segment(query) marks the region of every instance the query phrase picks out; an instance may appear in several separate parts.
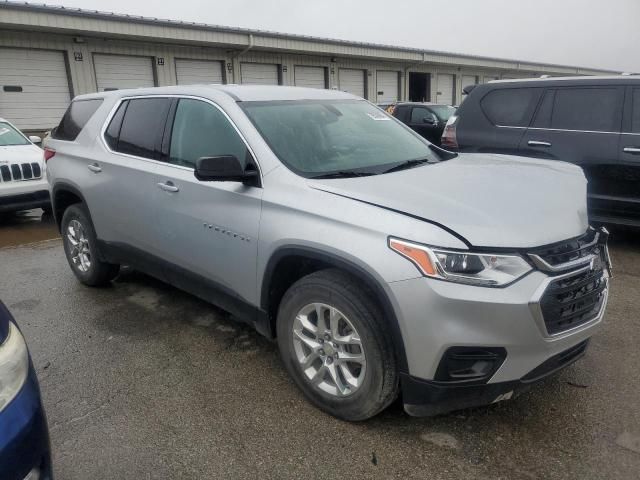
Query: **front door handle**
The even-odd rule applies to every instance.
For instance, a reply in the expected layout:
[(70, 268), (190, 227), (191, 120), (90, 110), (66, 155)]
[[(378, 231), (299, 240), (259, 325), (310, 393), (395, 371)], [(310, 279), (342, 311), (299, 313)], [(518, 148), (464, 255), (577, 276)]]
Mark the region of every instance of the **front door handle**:
[(624, 147), (623, 151), (627, 153), (636, 154), (640, 154), (640, 148), (636, 147)]
[(100, 166), (96, 163), (92, 163), (94, 164), (89, 164), (87, 167), (91, 172), (96, 173), (100, 173), (102, 170)]
[(162, 182), (157, 184), (159, 188), (165, 191), (174, 193), (179, 191), (179, 187), (175, 186), (173, 182), (169, 181), (163, 183)]
[(528, 143), (529, 146), (552, 147), (550, 142), (533, 140), (529, 140)]

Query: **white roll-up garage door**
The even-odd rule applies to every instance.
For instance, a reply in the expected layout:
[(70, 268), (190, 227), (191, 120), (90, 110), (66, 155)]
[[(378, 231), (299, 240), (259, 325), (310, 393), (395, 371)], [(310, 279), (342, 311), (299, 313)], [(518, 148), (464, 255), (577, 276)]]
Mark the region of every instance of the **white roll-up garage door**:
[(326, 80), (325, 67), (305, 66), (296, 65), (294, 68), (294, 84), (297, 86), (322, 89), (326, 89)]
[(487, 83), (494, 80), (497, 80), (501, 77), (497, 76), (485, 76), (484, 79), (484, 83)]
[(71, 99), (65, 59), (63, 52), (40, 50), (5, 48), (0, 48), (0, 115), (13, 123), (20, 129), (47, 130), (58, 124), (66, 109)]
[(442, 104), (453, 105), (454, 99), (454, 82), (455, 78), (453, 74), (437, 74), (437, 93), (436, 102)]
[(399, 76), (398, 72), (390, 71), (382, 71), (378, 70), (377, 73), (376, 85), (377, 97), (377, 102), (380, 103), (394, 102), (398, 100), (399, 94)]
[(360, 97), (366, 98), (365, 91), (365, 70), (359, 69), (355, 69), (339, 68), (339, 89)]
[(209, 84), (223, 84), (223, 76), (222, 61), (175, 59), (177, 85)]
[(103, 91), (132, 88), (149, 87), (155, 86), (152, 58), (148, 57), (102, 54), (94, 54), (93, 57), (98, 91)]
[(274, 64), (250, 63), (241, 63), (241, 84), (279, 85), (278, 65)]

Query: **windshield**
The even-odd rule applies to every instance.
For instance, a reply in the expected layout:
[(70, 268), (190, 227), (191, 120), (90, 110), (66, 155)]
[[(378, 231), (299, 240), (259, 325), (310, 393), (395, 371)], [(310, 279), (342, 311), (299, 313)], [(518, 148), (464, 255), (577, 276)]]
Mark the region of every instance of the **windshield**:
[(9, 124), (5, 122), (0, 122), (0, 146), (27, 145), (31, 143), (18, 131), (14, 127)]
[(413, 160), (423, 159), (438, 160), (430, 149), (428, 143), (405, 128), (375, 106), (361, 100), (342, 100), (338, 101), (307, 101), (247, 102), (241, 104), (250, 119), (281, 161), (296, 173), (306, 177), (313, 177), (334, 172), (354, 171), (373, 174), (382, 173), (391, 166)]
[(438, 118), (441, 121), (446, 122), (454, 114), (456, 110), (454, 107), (443, 105), (430, 105), (429, 108)]

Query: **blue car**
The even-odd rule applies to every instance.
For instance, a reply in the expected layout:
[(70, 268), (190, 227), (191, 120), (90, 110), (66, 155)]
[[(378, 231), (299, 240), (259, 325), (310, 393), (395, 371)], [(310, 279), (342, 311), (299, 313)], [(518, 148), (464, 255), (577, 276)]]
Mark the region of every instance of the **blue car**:
[(50, 449), (48, 431), (45, 414), (41, 401), (38, 381), (24, 339), (13, 318), (3, 303), (0, 301), (0, 480), (48, 480), (52, 478)]

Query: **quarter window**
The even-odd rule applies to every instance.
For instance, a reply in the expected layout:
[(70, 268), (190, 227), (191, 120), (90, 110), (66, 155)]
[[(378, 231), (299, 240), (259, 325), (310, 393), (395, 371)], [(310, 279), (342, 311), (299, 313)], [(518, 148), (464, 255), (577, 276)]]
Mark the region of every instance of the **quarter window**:
[(614, 88), (564, 88), (556, 91), (551, 123), (551, 128), (556, 129), (596, 131), (619, 131), (620, 121), (619, 97), (618, 90)]
[(530, 118), (530, 114), (532, 103), (538, 97), (535, 89), (531, 88), (510, 88), (493, 90), (484, 97), (481, 102), (481, 107), (487, 117), (494, 125), (509, 126), (528, 126)]
[(141, 98), (130, 100), (125, 112), (117, 144), (117, 151), (123, 153), (156, 160), (161, 159), (161, 142), (170, 102), (168, 98)]
[(53, 131), (51, 135), (54, 139), (69, 141), (75, 140), (81, 131), (102, 103), (104, 99), (91, 99), (89, 100), (79, 100), (73, 101), (65, 113), (59, 125)]
[(118, 140), (120, 133), (121, 128), (128, 101), (125, 101), (121, 103), (111, 121), (105, 133), (105, 139), (110, 148), (117, 151), (118, 147)]
[(242, 163), (246, 162), (248, 150), (243, 141), (223, 113), (217, 108), (206, 102), (190, 99), (181, 99), (178, 104), (173, 125), (169, 157), (169, 162), (178, 165), (194, 168), (196, 160), (202, 157), (208, 157), (232, 155), (239, 159)]

